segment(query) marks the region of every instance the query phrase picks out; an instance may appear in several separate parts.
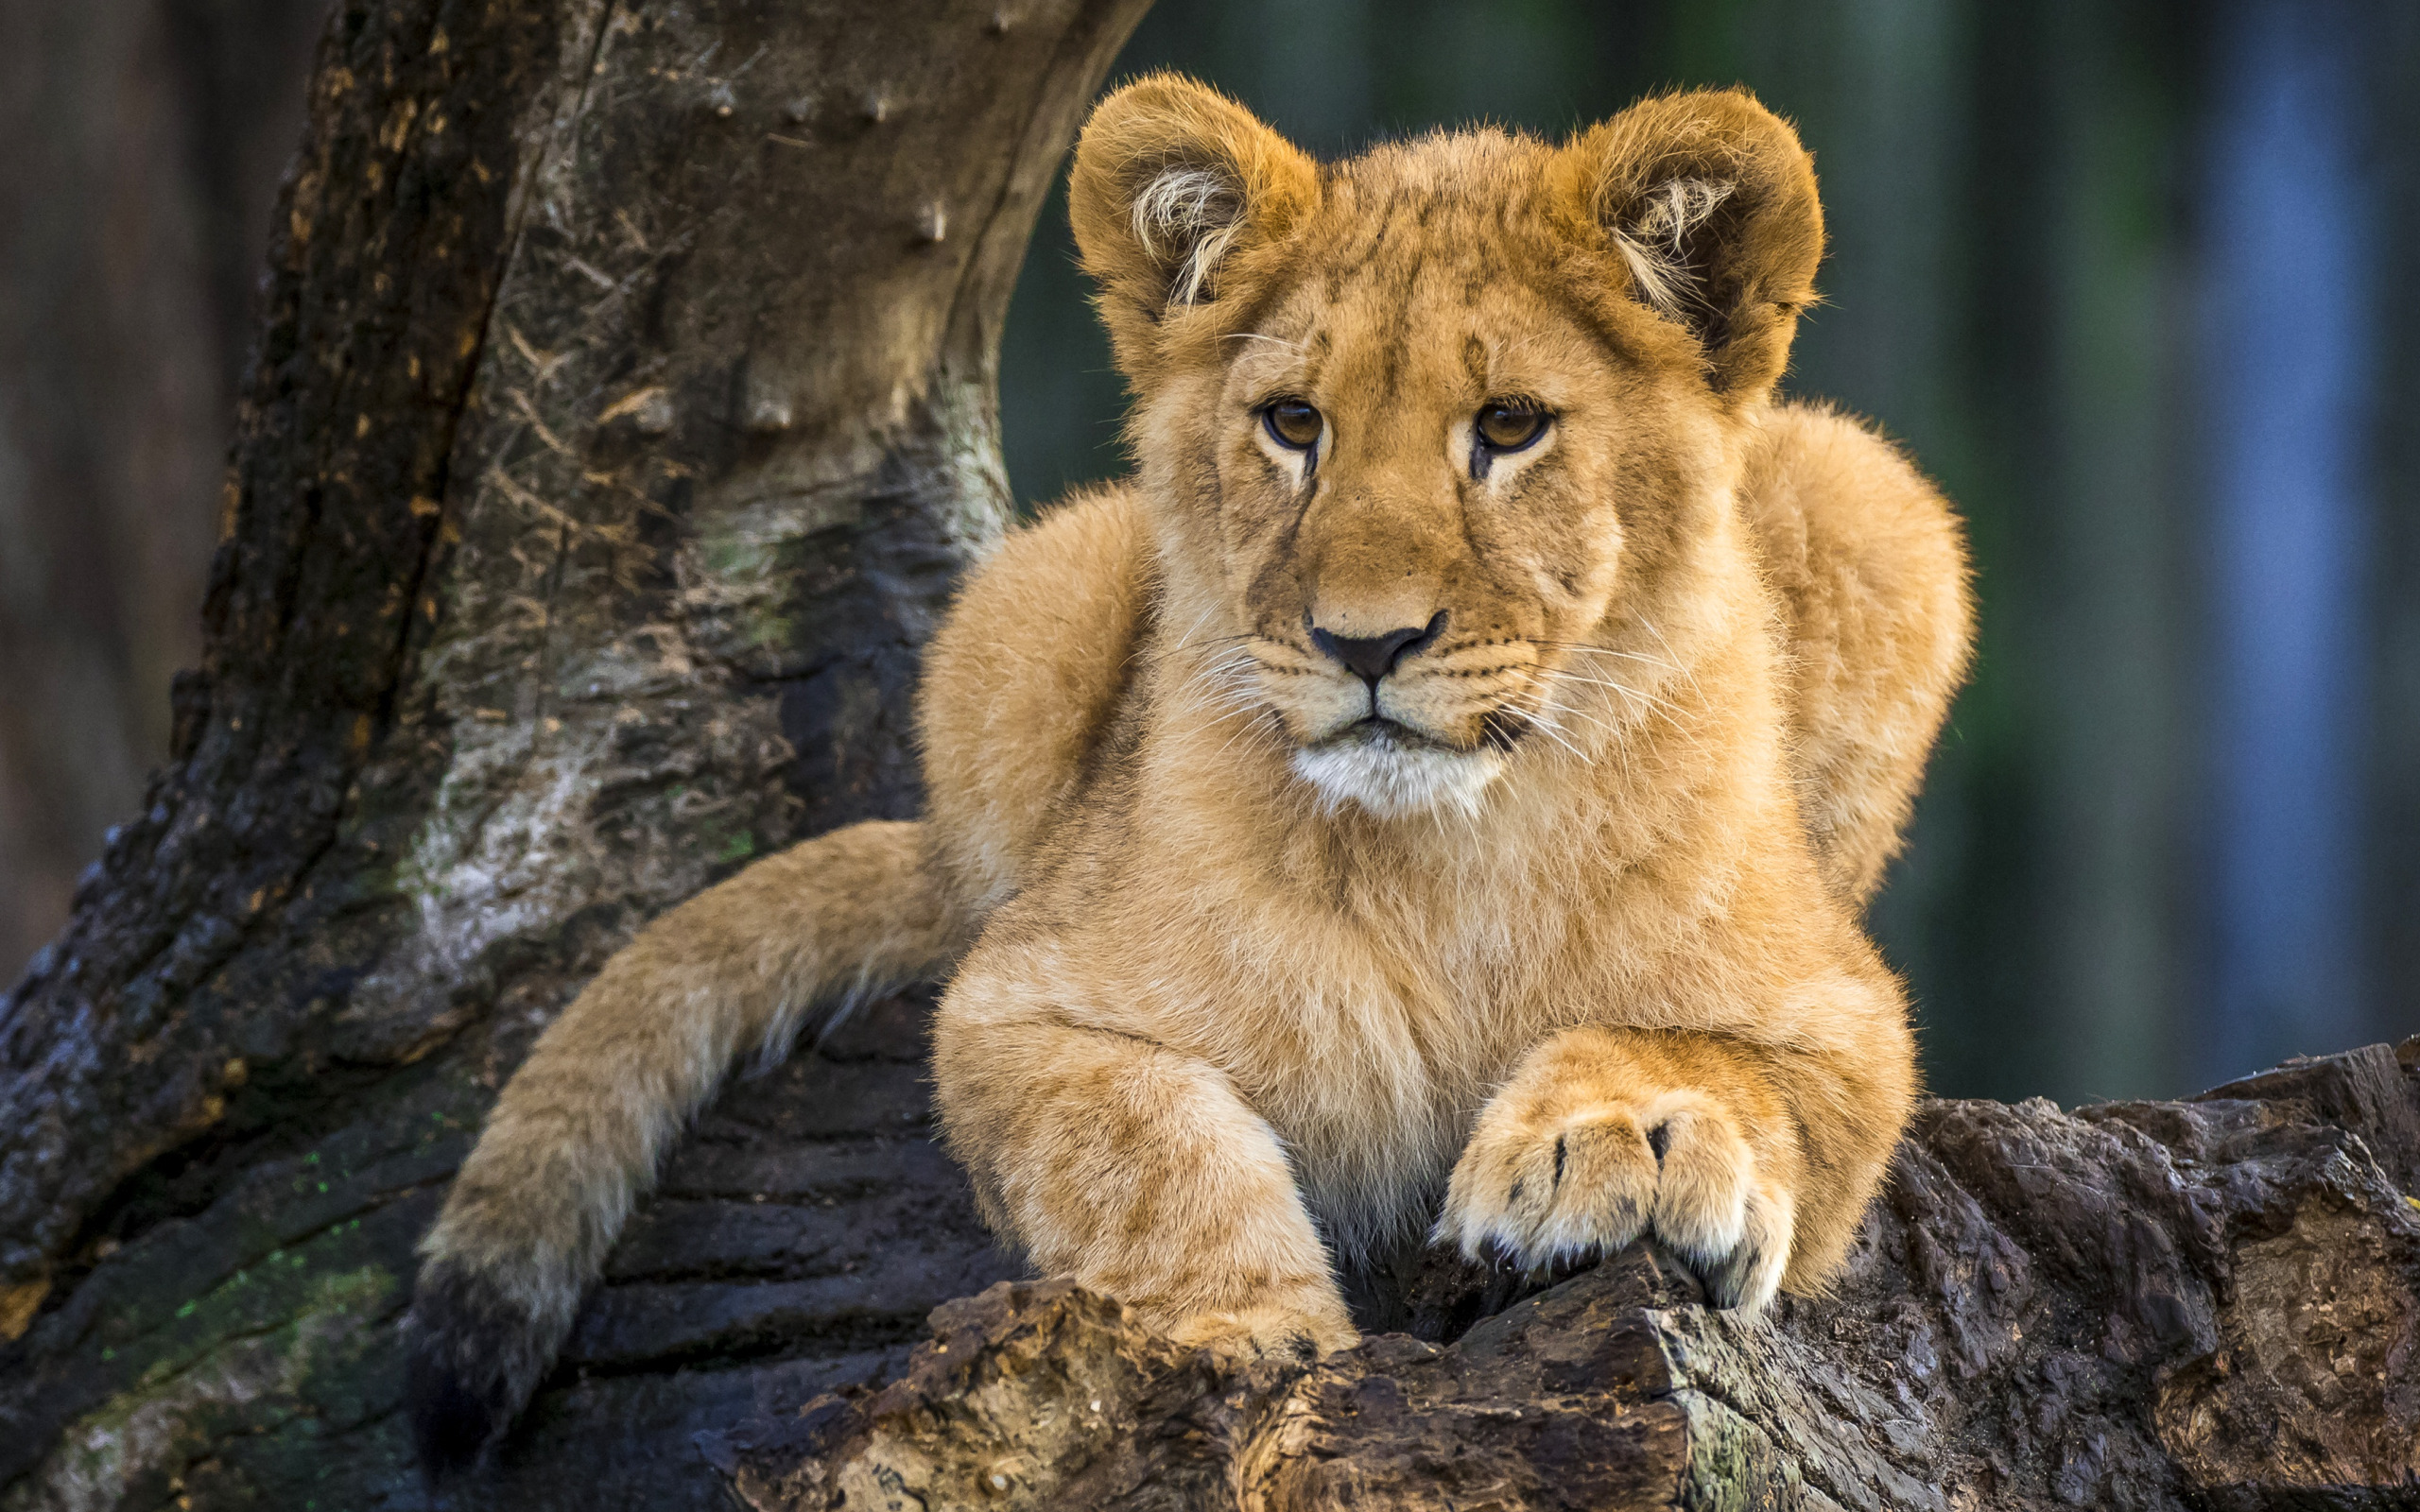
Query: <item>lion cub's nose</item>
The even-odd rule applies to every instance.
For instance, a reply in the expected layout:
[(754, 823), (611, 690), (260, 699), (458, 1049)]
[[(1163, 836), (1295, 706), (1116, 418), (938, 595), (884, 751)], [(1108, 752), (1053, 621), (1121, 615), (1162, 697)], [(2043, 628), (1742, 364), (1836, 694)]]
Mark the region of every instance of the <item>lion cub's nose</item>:
[(1340, 636), (1314, 625), (1310, 632), (1313, 643), (1321, 651), (1374, 685), (1402, 660), (1433, 643), (1445, 627), (1448, 612), (1441, 610), (1425, 627), (1402, 627), (1373, 637)]

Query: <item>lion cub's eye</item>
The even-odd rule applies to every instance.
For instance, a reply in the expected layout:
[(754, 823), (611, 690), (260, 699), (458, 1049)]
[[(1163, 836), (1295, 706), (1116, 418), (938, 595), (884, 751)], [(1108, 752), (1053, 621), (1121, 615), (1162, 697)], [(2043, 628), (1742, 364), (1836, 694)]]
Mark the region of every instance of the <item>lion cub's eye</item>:
[(1545, 432), (1548, 417), (1542, 409), (1519, 404), (1493, 403), (1482, 407), (1476, 419), (1477, 435), (1484, 445), (1495, 452), (1517, 452), (1534, 443)]
[(1303, 401), (1288, 399), (1270, 404), (1263, 412), (1264, 423), (1271, 437), (1282, 445), (1294, 450), (1308, 450), (1318, 441), (1322, 428), (1322, 415), (1314, 406)]

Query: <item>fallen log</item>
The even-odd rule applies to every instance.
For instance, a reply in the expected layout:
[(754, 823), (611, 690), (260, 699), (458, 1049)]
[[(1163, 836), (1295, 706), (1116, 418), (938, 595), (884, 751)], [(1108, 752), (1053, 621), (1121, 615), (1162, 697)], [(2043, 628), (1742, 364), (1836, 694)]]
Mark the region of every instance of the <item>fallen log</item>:
[(1060, 1281), (1005, 1282), (933, 1314), (933, 1336), (888, 1385), (829, 1395), (700, 1439), (742, 1503), (761, 1512), (921, 1507), (1239, 1509), (1261, 1512), (1354, 1506), (1463, 1512), (1691, 1508), (1858, 1509), (2208, 1508), (2219, 1512), (2420, 1506), (2420, 1376), (2412, 1360), (2420, 1293), (2420, 1039), (2290, 1064), (2185, 1102), (2114, 1102), (2064, 1112), (2050, 1103), (1932, 1102), (1917, 1117), (1836, 1296), (1783, 1301), (1767, 1319), (1707, 1311), (1685, 1269), (1640, 1246), (1540, 1291), (1434, 1256), (1412, 1284), (1410, 1326), (1319, 1363), (1225, 1364), (1150, 1336), (1112, 1301)]

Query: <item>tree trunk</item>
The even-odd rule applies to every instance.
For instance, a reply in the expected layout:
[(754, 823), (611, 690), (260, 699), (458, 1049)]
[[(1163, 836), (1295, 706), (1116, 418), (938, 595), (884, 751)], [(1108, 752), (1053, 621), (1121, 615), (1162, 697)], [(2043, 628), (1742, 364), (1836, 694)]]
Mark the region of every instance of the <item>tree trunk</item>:
[[(74, 921), (0, 1005), (0, 1506), (416, 1505), (390, 1345), (420, 1234), (495, 1091), (541, 1025), (638, 924), (757, 853), (841, 822), (916, 809), (906, 701), (919, 649), (959, 570), (1009, 516), (993, 432), (995, 337), (1034, 212), (1082, 109), (1146, 0), (961, 3), (345, 0), (320, 44), (305, 146), (282, 198), (261, 334), (226, 485), (200, 673), (179, 679), (172, 762), (78, 894)], [(885, 1367), (933, 1305), (1005, 1274), (925, 1127), (920, 1009), (894, 1002), (723, 1102), (622, 1246), (495, 1494), (510, 1506), (707, 1506), (722, 1495), (689, 1435)]]
[(1781, 1512), (2046, 1512), (2064, 1507), (2221, 1512), (2384, 1512), (2420, 1498), (2420, 1039), (2292, 1065), (2184, 1103), (2114, 1103), (2065, 1115), (2049, 1103), (1935, 1102), (1921, 1110), (1836, 1297), (1782, 1302), (1771, 1322), (1706, 1311), (1685, 1271), (1640, 1246), (1528, 1297), (1437, 1260), (1415, 1284), (1412, 1334), (1388, 1333), (1320, 1364), (1226, 1369), (1135, 1329), (1115, 1304), (1060, 1282), (1003, 1285), (935, 1314), (936, 1338), (889, 1387), (759, 1416), (704, 1439), (705, 1449), (756, 1512), (987, 1505), (1010, 1512), (1297, 1512), (1363, 1506), (1404, 1512), (1609, 1512), (1764, 1508)]

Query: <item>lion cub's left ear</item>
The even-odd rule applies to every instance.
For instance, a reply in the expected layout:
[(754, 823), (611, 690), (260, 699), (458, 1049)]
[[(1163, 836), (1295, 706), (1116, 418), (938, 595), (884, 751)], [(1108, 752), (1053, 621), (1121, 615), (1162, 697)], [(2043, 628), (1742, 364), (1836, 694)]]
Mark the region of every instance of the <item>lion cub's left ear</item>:
[(1313, 161), (1248, 112), (1206, 86), (1165, 73), (1140, 80), (1110, 94), (1097, 107), (1079, 142), (1069, 185), (1070, 215), (1084, 267), (1100, 284), (1099, 306), (1131, 376), (1167, 318), (1218, 299), (1236, 264), (1284, 234), (1318, 198), (1318, 172)]
[(1811, 160), (1789, 127), (1743, 90), (1684, 93), (1643, 101), (1576, 138), (1558, 156), (1556, 196), (1582, 234), (1609, 238), (1637, 301), (1689, 330), (1702, 346), (1711, 385), (1726, 396), (1748, 401), (1767, 394), (1785, 368), (1798, 313), (1816, 298), (1812, 281), (1824, 246), (1823, 221)]

